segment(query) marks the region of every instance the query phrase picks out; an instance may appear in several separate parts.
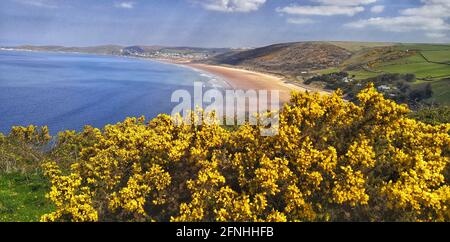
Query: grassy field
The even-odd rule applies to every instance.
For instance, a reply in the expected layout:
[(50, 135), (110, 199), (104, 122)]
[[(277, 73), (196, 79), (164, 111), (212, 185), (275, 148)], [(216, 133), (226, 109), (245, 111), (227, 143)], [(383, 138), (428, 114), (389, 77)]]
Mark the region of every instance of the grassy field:
[[(450, 63), (450, 45), (402, 44), (403, 45), (390, 46), (387, 52), (385, 48), (369, 49), (364, 49), (356, 53), (350, 59), (343, 63), (341, 70), (349, 66), (356, 66), (371, 63), (370, 71), (359, 68), (352, 71), (358, 78), (361, 78), (375, 76), (380, 72), (391, 73), (414, 73), (419, 78), (440, 78), (450, 76), (450, 66), (444, 63)], [(433, 62), (440, 62), (443, 64), (437, 63)]]
[(0, 222), (18, 222), (16, 221), (24, 222), (39, 221), (40, 217), (44, 214), (52, 211), (52, 206), (45, 197), (46, 192), (49, 190), (48, 183), (41, 175), (37, 174), (33, 175), (11, 174), (0, 174)]
[(446, 80), (435, 81), (431, 82), (432, 89), (433, 91), (433, 97), (427, 102), (433, 103), (437, 103), (445, 105), (450, 105), (450, 79), (446, 79)]
[(446, 44), (409, 44), (401, 43), (403, 44), (398, 44), (395, 46), (399, 49), (404, 50), (412, 50), (431, 51), (441, 51), (446, 49), (450, 49), (450, 45)]
[(415, 74), (418, 80), (417, 84), (426, 82), (431, 84), (433, 92), (433, 97), (428, 101), (443, 104), (450, 105), (450, 45), (430, 44), (402, 44), (362, 43), (340, 43), (338, 42), (334, 44), (355, 52), (350, 59), (346, 61), (338, 68), (334, 68), (318, 71), (319, 74), (326, 74), (339, 71), (347, 71), (350, 75), (354, 75), (358, 79), (365, 79), (377, 76), (384, 73), (398, 73), (403, 74), (410, 73)]
[(422, 54), (430, 61), (434, 62), (438, 62), (450, 64), (450, 49), (446, 50), (436, 51), (422, 51)]
[(320, 74), (320, 75), (333, 73), (341, 71), (339, 68), (329, 68), (327, 69), (320, 70), (313, 72), (319, 74)]
[(356, 77), (356, 79), (365, 79), (377, 76), (381, 74), (382, 73), (375, 72), (371, 72), (363, 70), (359, 70), (355, 71), (348, 71), (349, 74)]
[(424, 58), (419, 55), (415, 55), (410, 57), (382, 64), (376, 67), (376, 70), (387, 73), (414, 73), (418, 79), (438, 79), (444, 77), (450, 76), (450, 65), (443, 64), (439, 64), (427, 62)]

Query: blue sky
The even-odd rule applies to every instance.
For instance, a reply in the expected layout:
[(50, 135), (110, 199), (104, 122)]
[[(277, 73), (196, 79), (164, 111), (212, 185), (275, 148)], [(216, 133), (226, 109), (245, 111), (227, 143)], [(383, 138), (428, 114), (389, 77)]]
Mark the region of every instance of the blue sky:
[(153, 45), (214, 47), (253, 47), (282, 42), (313, 40), (378, 41), (399, 42), (450, 42), (450, 0), (0, 0), (0, 45), (18, 45), (25, 44), (48, 45), (83, 46), (109, 44), (132, 45), (136, 44)]

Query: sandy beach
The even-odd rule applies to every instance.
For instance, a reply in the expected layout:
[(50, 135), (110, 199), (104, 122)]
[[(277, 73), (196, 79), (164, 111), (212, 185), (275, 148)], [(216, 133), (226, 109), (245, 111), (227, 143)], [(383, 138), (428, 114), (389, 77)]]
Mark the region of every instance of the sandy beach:
[[(311, 88), (305, 87), (285, 81), (280, 77), (273, 75), (263, 73), (228, 67), (193, 63), (179, 63), (179, 64), (188, 66), (214, 75), (224, 79), (233, 89), (238, 89), (247, 90), (251, 89), (256, 90), (278, 90), (280, 93), (280, 102), (288, 102), (290, 98), (290, 93), (293, 91), (309, 91), (316, 92), (319, 90), (315, 90)], [(323, 91), (318, 92), (326, 93), (328, 92)]]

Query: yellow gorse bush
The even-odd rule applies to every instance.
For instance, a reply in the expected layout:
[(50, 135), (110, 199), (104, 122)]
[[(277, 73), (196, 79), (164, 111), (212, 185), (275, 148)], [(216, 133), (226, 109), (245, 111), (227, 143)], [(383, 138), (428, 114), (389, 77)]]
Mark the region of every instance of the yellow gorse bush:
[(36, 172), (41, 170), (39, 165), (42, 163), (43, 157), (43, 150), (47, 148), (52, 138), (49, 133), (49, 130), (47, 126), (39, 127), (31, 125), (26, 127), (16, 126), (12, 127), (11, 132), (6, 136), (0, 133), (0, 175), (3, 173), (29, 173)]
[(50, 161), (45, 163), (44, 168), (52, 184), (48, 197), (55, 203), (56, 211), (42, 217), (42, 221), (349, 221), (450, 221), (449, 157), (450, 139), (449, 135), (450, 125), (431, 126), (407, 118), (408, 108), (385, 99), (370, 86), (359, 94), (359, 103), (344, 102), (339, 92), (329, 96), (306, 93), (293, 93), (291, 101), (281, 110), (278, 136), (264, 137), (260, 135), (260, 127), (245, 125), (231, 131), (213, 123), (203, 123), (199, 126), (184, 123), (180, 125), (167, 115), (161, 115), (147, 123), (143, 118), (128, 118), (122, 123), (107, 126), (102, 130), (89, 128), (89, 137), (96, 141), (82, 147), (78, 161), (72, 164), (69, 172), (64, 172), (58, 168), (57, 162)]
[(47, 126), (39, 127), (31, 125), (26, 127), (16, 126), (12, 127), (11, 131), (9, 135), (9, 138), (13, 139), (16, 141), (28, 144), (36, 145), (37, 146), (43, 145), (47, 143), (51, 140), (51, 136), (50, 136), (48, 127)]

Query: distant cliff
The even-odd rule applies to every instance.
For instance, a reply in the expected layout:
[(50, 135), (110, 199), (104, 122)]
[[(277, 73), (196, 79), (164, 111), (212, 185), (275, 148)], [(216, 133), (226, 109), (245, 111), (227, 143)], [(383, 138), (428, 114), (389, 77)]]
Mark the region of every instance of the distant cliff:
[(114, 45), (107, 45), (88, 47), (75, 47), (53, 46), (38, 46), (25, 45), (21, 46), (13, 47), (13, 49), (22, 50), (40, 51), (63, 52), (86, 53), (96, 54), (100, 54), (117, 55), (121, 54), (122, 46)]
[(42, 46), (22, 45), (24, 46), (8, 47), (3, 48), (7, 49), (37, 51), (64, 52), (73, 53), (102, 54), (150, 58), (172, 59), (197, 60), (204, 60), (220, 54), (226, 53), (230, 51), (230, 49), (224, 48), (207, 48), (185, 47), (176, 47), (154, 46), (128, 46), (128, 47), (116, 45), (107, 45), (88, 47), (75, 47), (53, 46)]

